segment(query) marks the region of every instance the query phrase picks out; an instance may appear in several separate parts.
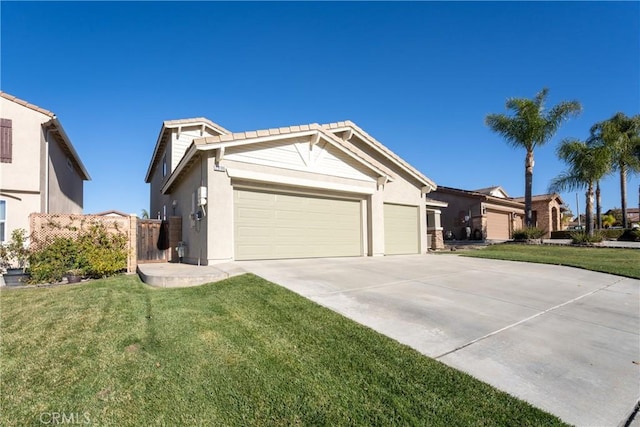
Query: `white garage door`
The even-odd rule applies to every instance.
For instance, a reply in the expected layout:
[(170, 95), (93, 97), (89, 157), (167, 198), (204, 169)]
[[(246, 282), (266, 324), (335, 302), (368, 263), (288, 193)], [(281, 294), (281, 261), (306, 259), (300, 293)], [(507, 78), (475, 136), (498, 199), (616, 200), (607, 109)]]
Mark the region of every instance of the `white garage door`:
[(360, 201), (335, 199), (307, 196), (245, 190), (234, 190), (235, 260), (347, 256), (362, 256), (361, 219)]
[(487, 239), (494, 240), (506, 240), (510, 238), (510, 234), (509, 225), (510, 214), (506, 212), (487, 210)]
[(385, 255), (402, 254), (412, 254), (419, 253), (419, 248), (418, 207), (390, 204), (384, 204), (384, 211)]

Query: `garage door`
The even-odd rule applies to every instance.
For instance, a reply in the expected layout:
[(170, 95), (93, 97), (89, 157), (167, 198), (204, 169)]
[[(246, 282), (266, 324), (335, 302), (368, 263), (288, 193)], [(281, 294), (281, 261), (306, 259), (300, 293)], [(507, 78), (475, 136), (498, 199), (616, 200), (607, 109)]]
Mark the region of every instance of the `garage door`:
[(419, 248), (418, 207), (390, 204), (384, 204), (384, 211), (385, 255), (402, 254), (412, 254), (419, 253)]
[(506, 240), (510, 238), (509, 228), (509, 220), (510, 214), (506, 212), (503, 212), (487, 210), (487, 239), (496, 240)]
[(361, 218), (360, 201), (335, 199), (307, 196), (245, 190), (234, 190), (235, 260), (347, 256), (360, 256), (362, 251), (361, 236)]

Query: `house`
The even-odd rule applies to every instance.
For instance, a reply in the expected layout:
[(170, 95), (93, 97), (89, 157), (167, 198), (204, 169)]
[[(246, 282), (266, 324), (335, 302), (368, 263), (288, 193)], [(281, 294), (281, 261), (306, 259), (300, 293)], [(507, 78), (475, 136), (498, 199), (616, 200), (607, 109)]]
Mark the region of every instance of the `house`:
[(130, 215), (121, 211), (117, 210), (109, 210), (105, 211), (93, 214), (94, 215), (98, 216), (117, 217), (129, 217)]
[[(550, 238), (551, 232), (564, 230), (566, 227), (562, 220), (563, 213), (567, 210), (559, 194), (555, 193), (551, 194), (536, 195), (532, 196), (532, 225), (545, 231), (544, 238)], [(524, 203), (524, 196), (512, 199)]]
[(29, 230), (28, 216), (32, 213), (83, 213), (83, 183), (91, 178), (60, 122), (54, 113), (17, 98), (4, 92), (0, 93), (0, 241), (5, 241), (9, 239), (13, 230), (20, 228)]
[(429, 198), (448, 203), (446, 207), (441, 208), (442, 213), (441, 220), (445, 238), (463, 240), (467, 239), (482, 240), (507, 240), (511, 238), (514, 230), (522, 228), (524, 216), (524, 204), (510, 198), (506, 192), (499, 186), (480, 189), (471, 191), (449, 187), (438, 186), (437, 190), (429, 194)]
[(150, 184), (150, 215), (165, 219), (170, 216), (182, 217), (182, 238), (186, 247), (185, 262), (207, 264), (233, 260), (381, 255), (423, 253), (429, 248), (426, 226), (426, 194), (436, 189), (436, 184), (352, 122), (301, 125), (234, 133), (205, 118), (164, 121), (144, 180)]

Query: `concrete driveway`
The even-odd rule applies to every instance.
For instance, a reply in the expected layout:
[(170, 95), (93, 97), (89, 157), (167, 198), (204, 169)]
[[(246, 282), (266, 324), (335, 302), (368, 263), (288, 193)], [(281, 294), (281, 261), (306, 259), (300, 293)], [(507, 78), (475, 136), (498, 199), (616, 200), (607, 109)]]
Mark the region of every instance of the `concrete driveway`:
[(611, 275), (564, 267), (460, 257), (455, 255), (417, 255), (389, 257), (254, 261), (237, 263), (244, 269), (279, 284), (415, 349), (552, 413), (569, 423), (582, 426), (616, 426), (625, 423), (640, 398), (640, 281)]

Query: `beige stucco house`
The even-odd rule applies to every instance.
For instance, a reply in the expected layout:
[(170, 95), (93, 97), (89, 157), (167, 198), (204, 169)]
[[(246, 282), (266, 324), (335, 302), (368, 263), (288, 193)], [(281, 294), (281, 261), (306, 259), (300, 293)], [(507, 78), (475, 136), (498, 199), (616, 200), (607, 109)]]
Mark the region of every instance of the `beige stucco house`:
[(436, 184), (363, 130), (350, 121), (326, 124), (312, 124), (234, 133), (204, 118), (164, 121), (145, 177), (150, 186), (150, 217), (182, 217), (182, 237), (186, 247), (185, 262), (207, 264), (233, 260), (345, 256), (368, 256), (427, 252), (429, 245), (426, 227), (426, 194), (436, 189)]
[(472, 190), (468, 190), (439, 186), (429, 197), (436, 200), (447, 202), (447, 206), (442, 208), (441, 222), (445, 236), (449, 235), (458, 240), (470, 239), (500, 241), (512, 238), (513, 231), (522, 227), (524, 215), (524, 207), (523, 203), (512, 200), (500, 186)]
[[(442, 208), (442, 214), (441, 223), (446, 237), (450, 231), (455, 239), (477, 239), (498, 241), (512, 239), (513, 231), (524, 227), (524, 197), (514, 198), (510, 197), (502, 187), (496, 186), (472, 190), (467, 190), (441, 186), (429, 196), (430, 198), (446, 202), (447, 206)], [(566, 209), (559, 194), (550, 194), (536, 195), (532, 197), (533, 225), (546, 231), (544, 238), (549, 238), (552, 231), (556, 231), (564, 229), (561, 218), (563, 213)], [(470, 228), (471, 236), (467, 236), (468, 227)]]
[(10, 95), (0, 91), (0, 241), (5, 241), (9, 239), (13, 230), (19, 228), (29, 230), (28, 217), (30, 213), (83, 213), (83, 182), (90, 179), (89, 175), (57, 117), (51, 112)]

